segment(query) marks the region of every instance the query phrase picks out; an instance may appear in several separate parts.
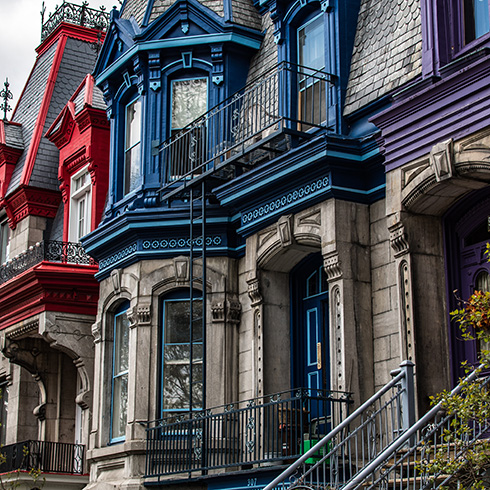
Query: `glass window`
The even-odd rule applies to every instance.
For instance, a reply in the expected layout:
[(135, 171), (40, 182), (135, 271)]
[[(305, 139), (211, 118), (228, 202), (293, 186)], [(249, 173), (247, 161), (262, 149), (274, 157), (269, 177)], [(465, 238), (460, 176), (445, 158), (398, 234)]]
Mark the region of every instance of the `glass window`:
[(113, 360), (112, 404), (111, 442), (116, 442), (124, 440), (125, 436), (127, 419), (128, 390), (129, 350), (129, 323), (127, 315), (128, 304), (126, 303), (115, 315), (114, 320), (114, 337)]
[(6, 431), (7, 427), (6, 425), (7, 421), (8, 407), (8, 396), (9, 392), (8, 387), (8, 382), (4, 381), (0, 383), (0, 445), (5, 445), (6, 439)]
[(326, 81), (322, 79), (319, 72), (325, 69), (325, 46), (324, 19), (323, 15), (319, 15), (298, 29), (298, 50), (299, 80), (298, 118), (300, 122), (300, 130), (305, 130), (309, 129), (310, 125), (302, 123), (311, 123), (316, 125), (320, 125), (326, 121)]
[(206, 153), (206, 141), (205, 132), (206, 128), (204, 122), (191, 129), (181, 132), (184, 128), (204, 114), (207, 110), (207, 99), (208, 87), (206, 78), (194, 78), (192, 79), (174, 80), (171, 84), (171, 132), (172, 142), (170, 158), (170, 180), (176, 179), (196, 169), (201, 172), (199, 166), (203, 163)]
[(163, 340), (163, 394), (162, 407), (164, 412), (175, 411), (184, 411), (202, 408), (203, 400), (203, 338), (202, 315), (202, 300), (193, 300), (192, 316), (193, 320), (191, 325), (191, 302), (186, 299), (173, 299), (164, 301), (163, 310), (164, 325)]
[(136, 189), (140, 182), (141, 172), (141, 101), (139, 99), (126, 106), (126, 115), (125, 119), (126, 125), (125, 146), (124, 181), (124, 196)]
[(8, 259), (8, 252), (10, 236), (10, 229), (7, 220), (2, 220), (4, 221), (0, 221), (0, 264), (4, 264)]
[(91, 194), (92, 188), (90, 176), (87, 167), (72, 177), (71, 184), (70, 218), (69, 227), (69, 240), (73, 242), (79, 242), (83, 236), (90, 232), (91, 218)]
[(463, 16), (464, 38), (464, 43), (466, 44), (482, 36), (490, 31), (489, 0), (463, 0)]

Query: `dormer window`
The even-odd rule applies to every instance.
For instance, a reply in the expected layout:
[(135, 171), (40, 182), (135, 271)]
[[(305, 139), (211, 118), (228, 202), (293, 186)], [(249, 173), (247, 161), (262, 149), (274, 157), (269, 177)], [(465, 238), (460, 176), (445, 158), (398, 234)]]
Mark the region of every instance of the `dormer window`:
[(489, 0), (463, 0), (463, 18), (464, 40), (465, 45), (477, 39), (490, 32)]
[(90, 231), (91, 215), (91, 194), (92, 188), (90, 176), (87, 167), (72, 177), (71, 182), (70, 220), (69, 227), (69, 240), (73, 242), (77, 242)]
[[(311, 122), (313, 124), (320, 125), (326, 122), (326, 86), (325, 81), (321, 78), (320, 73), (325, 70), (325, 44), (324, 21), (323, 14), (320, 14), (297, 29), (297, 47), (299, 70), (299, 81), (298, 112), (299, 120)], [(307, 125), (301, 124), (300, 130), (308, 129)]]
[(201, 116), (207, 111), (208, 91), (207, 78), (174, 79), (171, 83), (171, 136), (175, 143), (172, 150), (170, 176), (171, 180), (181, 177), (201, 164), (206, 151), (206, 140), (203, 126), (191, 132), (181, 133), (182, 129)]
[(141, 100), (137, 99), (131, 103), (126, 107), (125, 119), (126, 129), (125, 135), (124, 190), (124, 195), (128, 194), (137, 188), (140, 183), (141, 173)]

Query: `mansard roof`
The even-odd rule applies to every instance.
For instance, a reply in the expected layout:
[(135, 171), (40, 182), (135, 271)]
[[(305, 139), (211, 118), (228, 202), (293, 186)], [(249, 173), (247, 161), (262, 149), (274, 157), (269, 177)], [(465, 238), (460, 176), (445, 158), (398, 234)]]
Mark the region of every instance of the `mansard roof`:
[[(200, 4), (204, 7), (210, 10), (225, 20), (240, 25), (254, 29), (261, 29), (261, 21), (260, 16), (254, 6), (252, 0), (200, 0)], [(121, 19), (128, 19), (133, 17), (141, 28), (148, 26), (171, 8), (175, 4), (175, 0), (126, 0), (121, 9)]]
[(421, 74), (422, 62), (422, 44), (420, 6), (419, 0), (388, 0), (384, 1), (362, 0), (359, 13), (344, 112), (347, 115), (376, 100), (401, 86)]
[[(91, 44), (97, 41), (97, 33), (81, 27), (64, 24), (57, 32), (56, 38), (51, 37), (38, 48), (38, 57), (12, 117), (12, 121), (22, 126), (22, 143), (25, 150), (19, 159), (11, 177), (7, 193), (12, 193), (19, 187), (27, 185), (52, 190), (58, 190), (57, 170), (58, 166), (58, 150), (53, 143), (42, 137), (53, 122), (87, 73), (92, 70), (96, 57), (96, 53)], [(82, 37), (77, 34), (82, 28), (84, 32)]]
[[(259, 49), (263, 35), (258, 29), (251, 29), (246, 26), (227, 21), (221, 16), (197, 0), (176, 0), (164, 13), (146, 27), (139, 28), (136, 18), (132, 16), (128, 19), (118, 18), (117, 14), (113, 15), (113, 22), (109, 31), (94, 71), (94, 75), (99, 83), (118, 70), (121, 64), (125, 64), (136, 51), (193, 46), (218, 42), (233, 42), (254, 49)], [(122, 14), (133, 4), (127, 1), (122, 8)]]

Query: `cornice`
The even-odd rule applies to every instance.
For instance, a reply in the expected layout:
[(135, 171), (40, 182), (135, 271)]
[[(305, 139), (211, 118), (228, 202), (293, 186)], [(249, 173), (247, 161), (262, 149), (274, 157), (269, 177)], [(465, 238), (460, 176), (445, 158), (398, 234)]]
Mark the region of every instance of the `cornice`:
[(43, 262), (30, 269), (0, 286), (0, 303), (2, 307), (0, 311), (0, 330), (43, 311), (56, 311), (66, 313), (96, 315), (99, 292), (99, 283), (95, 280), (94, 275), (97, 270), (97, 266), (82, 266), (74, 264), (66, 264)]
[(14, 228), (20, 221), (28, 216), (38, 216), (48, 218), (55, 218), (61, 200), (61, 193), (58, 191), (53, 191), (25, 186), (21, 186), (12, 194), (5, 198), (3, 205), (7, 207), (11, 214), (11, 227)]

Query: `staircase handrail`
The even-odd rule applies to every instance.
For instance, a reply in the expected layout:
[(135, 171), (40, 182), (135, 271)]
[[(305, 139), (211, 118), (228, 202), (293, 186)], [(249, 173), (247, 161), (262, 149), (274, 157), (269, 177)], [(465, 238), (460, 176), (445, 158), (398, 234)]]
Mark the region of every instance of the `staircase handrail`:
[[(345, 419), (321, 439), (318, 442), (270, 483), (263, 490), (271, 490), (277, 485), (283, 482), (291, 475), (308, 459), (317, 454), (320, 449), (325, 446), (338, 434), (345, 429), (358, 417), (376, 401), (400, 382), (406, 375), (406, 371), (399, 368), (391, 372), (393, 378), (372, 396), (362, 404)], [(334, 452), (334, 448), (321, 459), (326, 459)], [(402, 365), (414, 365), (410, 361), (406, 361)], [(383, 451), (383, 454), (387, 451)], [(390, 448), (393, 443), (389, 446)]]
[[(379, 467), (383, 465), (391, 456), (412, 438), (415, 434), (432, 420), (443, 407), (443, 401), (440, 401), (413, 425), (408, 430), (404, 432), (396, 439), (383, 451), (366, 466), (352, 478), (349, 481), (341, 490), (351, 490), (361, 483)], [(485, 366), (481, 365), (474, 370), (450, 392), (450, 397), (459, 394), (463, 386), (475, 380), (478, 375)]]

